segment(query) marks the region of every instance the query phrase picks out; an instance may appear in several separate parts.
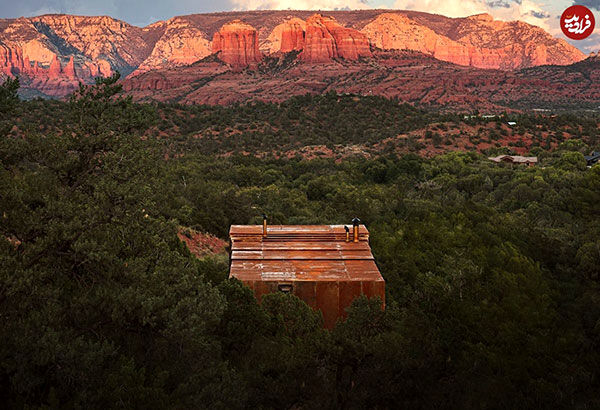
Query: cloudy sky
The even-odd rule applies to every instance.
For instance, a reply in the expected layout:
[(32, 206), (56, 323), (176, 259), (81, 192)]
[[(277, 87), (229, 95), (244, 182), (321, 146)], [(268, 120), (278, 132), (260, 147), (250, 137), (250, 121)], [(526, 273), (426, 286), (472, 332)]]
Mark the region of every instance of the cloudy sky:
[[(218, 2), (211, 0), (177, 0), (173, 2), (162, 0), (148, 1), (136, 0), (0, 0), (0, 18), (12, 18), (22, 16), (30, 16), (51, 13), (64, 13), (84, 15), (109, 15), (139, 26), (143, 26), (156, 21), (170, 18), (176, 15), (233, 10), (278, 9), (307, 9), (322, 10), (378, 8), (409, 9), (441, 14), (452, 17), (460, 17), (485, 12), (492, 14), (496, 19), (509, 20), (518, 19), (541, 27), (558, 37), (565, 38), (559, 27), (559, 18), (565, 8), (573, 4), (573, 0), (229, 0)], [(595, 33), (584, 41), (570, 41), (585, 52), (600, 50), (600, 0), (579, 0), (576, 4), (583, 4), (593, 9), (597, 23)]]

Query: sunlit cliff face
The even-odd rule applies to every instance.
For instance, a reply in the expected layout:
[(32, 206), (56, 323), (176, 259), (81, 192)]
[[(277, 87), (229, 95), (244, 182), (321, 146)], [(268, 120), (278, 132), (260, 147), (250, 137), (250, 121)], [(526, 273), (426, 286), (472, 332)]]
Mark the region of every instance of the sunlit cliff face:
[(509, 70), (547, 64), (565, 65), (582, 60), (585, 56), (581, 51), (561, 40), (556, 39), (540, 28), (521, 22), (507, 22), (496, 20), (487, 13), (460, 19), (452, 19), (423, 13), (366, 11), (320, 13), (291, 11), (240, 13), (226, 19), (224, 15), (203, 15), (181, 16), (140, 28), (109, 17), (86, 17), (55, 15), (7, 20), (0, 36), (0, 69), (4, 76), (21, 75), (23, 83), (53, 96), (67, 95), (80, 81), (90, 82), (98, 75), (107, 76), (117, 70), (126, 76), (192, 64), (213, 54), (231, 70), (236, 71), (257, 67), (266, 57), (295, 51), (295, 62), (317, 64), (340, 60), (350, 63), (362, 59), (373, 59), (373, 50), (414, 50), (443, 61), (474, 67)]

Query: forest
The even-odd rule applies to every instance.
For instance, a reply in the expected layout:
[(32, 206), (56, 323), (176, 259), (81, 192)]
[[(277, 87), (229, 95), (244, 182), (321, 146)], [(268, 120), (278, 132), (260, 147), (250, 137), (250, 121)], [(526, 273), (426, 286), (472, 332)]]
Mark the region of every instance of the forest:
[[(366, 408), (462, 409), (533, 408), (592, 409), (600, 405), (600, 165), (587, 167), (583, 155), (599, 147), (597, 118), (575, 113), (552, 115), (501, 113), (501, 119), (517, 119), (519, 130), (506, 131), (492, 119), (467, 119), (461, 114), (434, 113), (382, 98), (331, 95), (298, 97), (281, 104), (256, 103), (227, 107), (138, 104), (123, 96), (116, 76), (79, 89), (66, 101), (22, 101), (17, 98), (18, 80), (7, 80), (0, 88), (0, 395), (6, 408), (26, 409), (83, 408), (361, 409)], [(347, 223), (357, 215), (369, 228), (373, 253), (386, 283), (386, 310), (377, 299), (356, 298), (345, 319), (330, 331), (321, 326), (322, 315), (291, 294), (268, 294), (259, 305), (250, 290), (229, 276), (226, 254), (195, 258), (176, 235), (182, 226), (226, 239), (230, 224), (260, 223), (263, 212), (276, 224)], [(296, 153), (299, 147), (320, 143), (338, 151), (338, 145), (372, 144), (434, 124), (443, 141), (449, 122), (489, 123), (499, 134), (553, 130), (531, 149), (540, 161), (535, 168), (493, 163), (486, 154), (510, 151), (514, 146), (448, 151), (428, 156), (386, 149), (357, 155), (307, 158)]]

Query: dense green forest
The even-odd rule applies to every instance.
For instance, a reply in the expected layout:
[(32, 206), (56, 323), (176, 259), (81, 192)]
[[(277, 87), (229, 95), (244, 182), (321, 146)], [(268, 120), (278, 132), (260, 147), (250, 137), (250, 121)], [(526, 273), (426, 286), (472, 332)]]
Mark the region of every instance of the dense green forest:
[[(519, 126), (534, 128), (558, 126), (576, 128), (588, 137), (558, 141), (554, 150), (536, 147), (540, 166), (522, 167), (493, 163), (477, 152), (451, 152), (427, 158), (408, 153), (311, 159), (251, 155), (269, 145), (345, 144), (370, 141), (452, 118), (377, 98), (301, 97), (282, 104), (255, 104), (225, 108), (139, 105), (121, 96), (115, 77), (81, 89), (67, 102), (17, 100), (18, 81), (7, 81), (0, 89), (0, 392), (5, 408), (282, 408), (311, 409), (398, 408), (447, 409), (542, 408), (591, 409), (600, 407), (600, 165), (588, 168), (582, 155), (597, 147), (597, 119), (566, 114), (550, 118), (522, 114)], [(356, 215), (369, 227), (373, 252), (386, 283), (386, 310), (382, 311), (378, 300), (356, 299), (347, 318), (330, 331), (321, 328), (321, 316), (295, 297), (281, 293), (266, 296), (259, 306), (250, 290), (228, 277), (227, 261), (221, 257), (194, 258), (175, 234), (181, 225), (226, 238), (230, 224), (257, 223), (264, 211), (273, 223), (347, 223)], [(280, 142), (271, 127), (255, 128), (237, 141), (231, 128), (256, 127), (254, 119), (275, 124), (296, 139)], [(181, 130), (180, 135), (166, 137), (155, 132), (165, 123)], [(211, 128), (215, 138), (193, 137), (197, 130)], [(357, 112), (355, 104), (377, 110), (377, 114)], [(330, 120), (315, 119), (321, 109)], [(296, 121), (284, 122), (295, 111)]]

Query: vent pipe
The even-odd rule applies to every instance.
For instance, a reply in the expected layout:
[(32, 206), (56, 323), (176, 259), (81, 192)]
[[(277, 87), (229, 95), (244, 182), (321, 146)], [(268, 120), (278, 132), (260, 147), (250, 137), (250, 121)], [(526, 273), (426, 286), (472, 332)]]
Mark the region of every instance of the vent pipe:
[(349, 230), (348, 226), (344, 226), (344, 227), (346, 234), (346, 242), (350, 242)]
[(359, 234), (359, 229), (360, 219), (356, 217), (352, 220), (353, 226), (353, 240), (355, 243), (358, 242)]
[(267, 218), (266, 214), (263, 214), (263, 232), (262, 237), (265, 238), (267, 237)]

